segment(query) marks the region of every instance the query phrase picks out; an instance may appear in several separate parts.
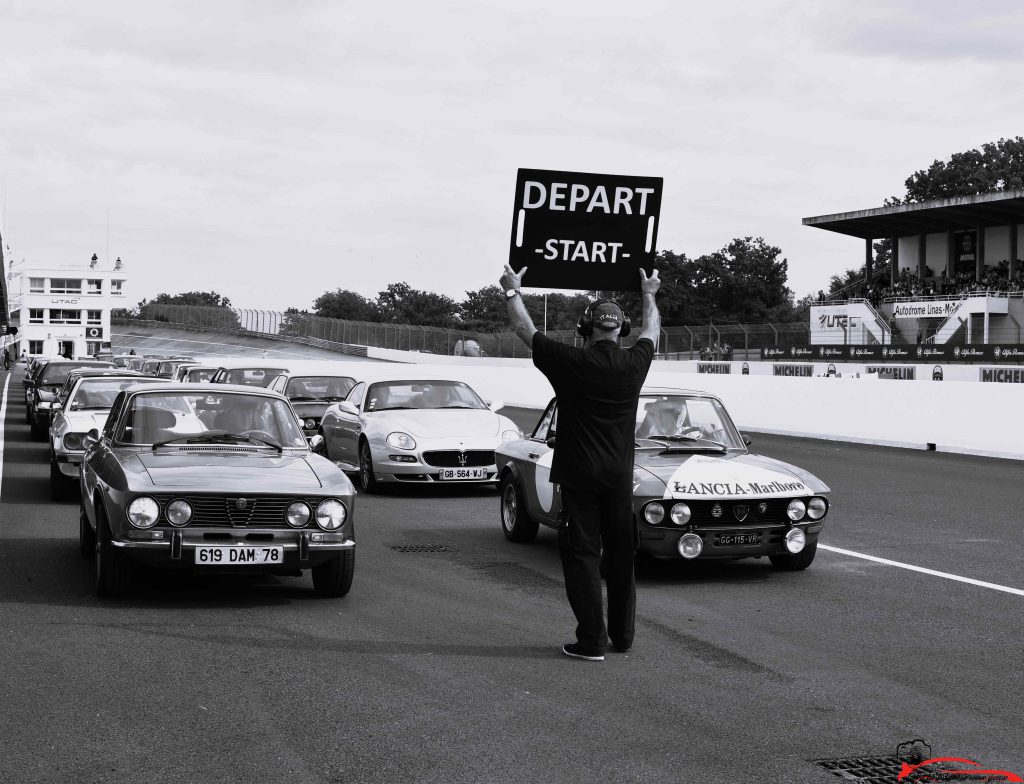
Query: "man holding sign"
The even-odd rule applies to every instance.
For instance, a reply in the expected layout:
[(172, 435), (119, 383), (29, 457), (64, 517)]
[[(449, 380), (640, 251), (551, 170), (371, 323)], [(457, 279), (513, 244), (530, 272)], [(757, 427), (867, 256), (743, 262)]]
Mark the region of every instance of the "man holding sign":
[[(577, 332), (586, 339), (583, 349), (556, 342), (537, 330), (522, 300), (520, 289), (527, 266), (517, 273), (507, 264), (499, 282), (506, 293), (509, 317), (515, 333), (532, 349), (534, 365), (550, 380), (558, 401), (558, 426), (550, 478), (561, 485), (562, 513), (558, 536), (567, 595), (577, 621), (577, 641), (563, 646), (565, 656), (601, 662), (610, 638), (614, 650), (625, 653), (633, 643), (635, 619), (634, 555), (636, 544), (632, 508), (635, 415), (640, 391), (652, 362), (661, 322), (654, 296), (661, 284), (656, 269), (649, 275), (639, 268), (639, 284), (642, 295), (643, 329), (634, 347), (620, 350), (619, 335), (628, 334), (630, 324), (621, 307), (611, 300), (600, 300), (588, 306), (577, 322)], [(600, 570), (603, 550), (608, 596), (608, 622), (605, 626)]]

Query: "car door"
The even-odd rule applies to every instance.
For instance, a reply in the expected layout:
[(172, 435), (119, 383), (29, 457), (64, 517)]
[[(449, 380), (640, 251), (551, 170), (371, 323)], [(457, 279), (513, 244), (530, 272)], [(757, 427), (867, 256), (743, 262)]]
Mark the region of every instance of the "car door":
[[(354, 464), (354, 447), (351, 443), (351, 431), (353, 427), (353, 416), (342, 411), (339, 404), (333, 404), (326, 411), (321, 421), (321, 427), (325, 441), (325, 446), (329, 459)], [(351, 389), (345, 400), (350, 403), (358, 409), (361, 405), (363, 393), (365, 389), (365, 383), (359, 383)]]
[(552, 399), (526, 444), (526, 454), (519, 466), (522, 479), (522, 489), (527, 499), (527, 506), (531, 517), (547, 525), (555, 526), (560, 508), (560, 500), (556, 485), (552, 484), (550, 480), (551, 463), (554, 451), (548, 444), (548, 440), (555, 437), (557, 426), (557, 401)]
[(364, 403), (363, 399), (367, 386), (362, 383), (353, 388), (346, 399), (350, 403), (356, 408), (356, 413), (352, 414), (337, 408), (337, 420), (335, 424), (335, 437), (341, 461), (353, 465), (358, 465), (358, 441), (363, 429)]

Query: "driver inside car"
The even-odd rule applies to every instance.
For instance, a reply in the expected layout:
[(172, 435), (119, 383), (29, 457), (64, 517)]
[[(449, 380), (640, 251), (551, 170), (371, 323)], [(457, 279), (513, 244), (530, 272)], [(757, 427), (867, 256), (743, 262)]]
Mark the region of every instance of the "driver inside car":
[(637, 429), (635, 434), (637, 438), (648, 438), (654, 435), (661, 435), (666, 436), (680, 434), (689, 428), (688, 419), (688, 414), (685, 407), (669, 398), (660, 397), (645, 404), (645, 417)]

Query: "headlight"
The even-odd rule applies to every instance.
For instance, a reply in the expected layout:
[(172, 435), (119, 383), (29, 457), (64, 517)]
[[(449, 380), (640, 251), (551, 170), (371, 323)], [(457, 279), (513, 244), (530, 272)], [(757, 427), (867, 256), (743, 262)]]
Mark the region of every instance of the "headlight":
[(306, 429), (315, 429), (317, 425), (317, 420), (310, 418), (305, 419), (303, 424)]
[(416, 449), (416, 441), (409, 435), (402, 432), (393, 432), (388, 435), (385, 442), (390, 446), (402, 449)]
[(659, 524), (664, 519), (665, 513), (664, 508), (659, 502), (651, 502), (646, 505), (643, 510), (644, 519), (649, 523), (653, 525)]
[(139, 528), (149, 528), (156, 524), (159, 517), (159, 504), (152, 498), (144, 496), (140, 496), (131, 501), (127, 509), (127, 516), (132, 525)]
[(72, 451), (83, 449), (83, 434), (79, 433), (67, 433), (63, 438), (63, 446), (65, 450)]
[(672, 506), (670, 513), (671, 521), (677, 525), (684, 525), (689, 522), (691, 515), (691, 511), (688, 505), (684, 503), (677, 503)]
[(796, 554), (800, 552), (804, 549), (806, 542), (806, 536), (803, 530), (798, 528), (793, 528), (788, 531), (785, 537), (785, 547), (791, 553)]
[(803, 501), (794, 498), (789, 504), (787, 508), (787, 516), (793, 521), (797, 521), (803, 518), (806, 512), (806, 507)]
[(188, 502), (182, 499), (178, 499), (171, 502), (167, 507), (165, 511), (165, 515), (168, 521), (175, 526), (183, 526), (189, 523), (193, 515), (193, 508)]
[(687, 533), (682, 536), (677, 544), (677, 550), (682, 557), (688, 560), (699, 556), (702, 551), (703, 545), (701, 537), (693, 533)]
[(311, 518), (312, 514), (309, 506), (305, 502), (297, 501), (289, 505), (286, 511), (286, 519), (289, 525), (295, 528), (300, 528), (306, 525)]
[(316, 522), (318, 526), (325, 530), (336, 530), (342, 526), (345, 521), (347, 514), (345, 507), (341, 502), (333, 499), (328, 499), (320, 503), (316, 509)]
[(824, 498), (814, 497), (807, 504), (807, 515), (813, 520), (819, 520), (827, 513), (827, 503)]
[(512, 430), (507, 430), (502, 432), (501, 436), (502, 438), (502, 444), (510, 441), (521, 440), (522, 438), (522, 434), (520, 431)]

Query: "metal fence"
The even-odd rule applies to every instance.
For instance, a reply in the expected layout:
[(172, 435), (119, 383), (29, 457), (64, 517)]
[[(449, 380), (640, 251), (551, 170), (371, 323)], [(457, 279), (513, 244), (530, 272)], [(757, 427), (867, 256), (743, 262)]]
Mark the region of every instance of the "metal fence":
[[(119, 325), (141, 321), (199, 330), (215, 330), (259, 335), (318, 345), (349, 353), (352, 347), (373, 347), (448, 355), (461, 354), (472, 355), (477, 351), (486, 356), (505, 357), (529, 357), (530, 351), (512, 331), (492, 333), (463, 329), (389, 323), (358, 322), (267, 310), (148, 304), (142, 307), (137, 319), (114, 319)], [(682, 359), (699, 358), (702, 350), (730, 350), (733, 359), (748, 359), (764, 347), (786, 347), (809, 344), (810, 338), (809, 323), (718, 324), (666, 327), (661, 330), (657, 350), (660, 355)], [(551, 330), (546, 335), (561, 342), (580, 345), (581, 339), (571, 330)], [(639, 334), (638, 329), (622, 342), (629, 346)]]

